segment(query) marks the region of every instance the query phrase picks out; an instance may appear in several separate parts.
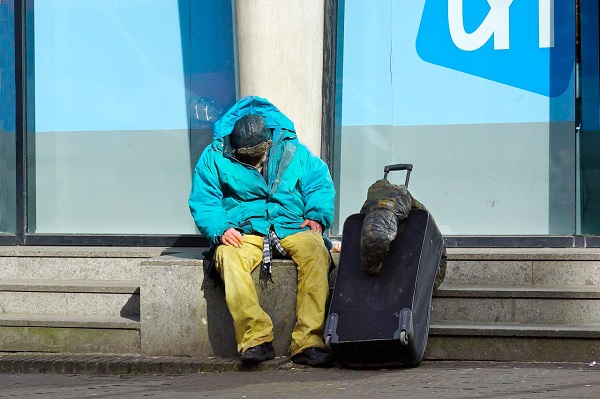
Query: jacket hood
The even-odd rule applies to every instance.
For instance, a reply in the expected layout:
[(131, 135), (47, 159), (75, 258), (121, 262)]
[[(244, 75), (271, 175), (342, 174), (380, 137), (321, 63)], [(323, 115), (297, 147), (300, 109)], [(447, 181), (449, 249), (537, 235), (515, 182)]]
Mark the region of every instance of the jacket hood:
[[(281, 134), (281, 130), (287, 130), (290, 135), (295, 137), (295, 130), (293, 122), (276, 107), (272, 103), (265, 99), (257, 96), (248, 96), (240, 99), (218, 120), (214, 124), (213, 139), (218, 140), (222, 140), (232, 132), (235, 122), (244, 115), (253, 114), (257, 114), (262, 116), (267, 127), (275, 132), (275, 134)], [(278, 138), (274, 137), (274, 140)]]

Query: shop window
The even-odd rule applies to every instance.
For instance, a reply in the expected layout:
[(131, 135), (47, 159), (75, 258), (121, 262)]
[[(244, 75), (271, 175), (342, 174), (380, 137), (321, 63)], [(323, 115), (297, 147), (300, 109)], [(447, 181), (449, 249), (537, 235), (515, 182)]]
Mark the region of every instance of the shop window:
[[(359, 211), (370, 183), (382, 178), (384, 164), (409, 163), (414, 165), (410, 186), (411, 193), (428, 207), (445, 236), (570, 235), (576, 234), (577, 210), (575, 94), (575, 3), (546, 0), (523, 2), (489, 2), (423, 0), (407, 2), (388, 0), (376, 1), (339, 1), (338, 61), (337, 80), (337, 121), (333, 158), (340, 160), (334, 174), (338, 191), (338, 234), (345, 218)], [(401, 183), (404, 176), (391, 176), (394, 183)]]
[(203, 0), (155, 1), (138, 0), (116, 1), (29, 0), (27, 43), (32, 50), (27, 62), (28, 86), (27, 109), (29, 122), (27, 128), (28, 179), (27, 184), (29, 217), (27, 233), (72, 234), (194, 234), (196, 229), (187, 206), (192, 171), (199, 154), (212, 138), (212, 123), (235, 102), (236, 94), (232, 3)]
[(600, 235), (600, 107), (600, 66), (599, 43), (599, 11), (598, 2), (577, 1), (579, 11), (578, 15), (577, 66), (579, 82), (577, 87), (578, 113), (578, 149), (579, 171), (578, 175), (580, 200), (580, 210), (578, 214), (580, 218), (580, 233), (588, 235)]

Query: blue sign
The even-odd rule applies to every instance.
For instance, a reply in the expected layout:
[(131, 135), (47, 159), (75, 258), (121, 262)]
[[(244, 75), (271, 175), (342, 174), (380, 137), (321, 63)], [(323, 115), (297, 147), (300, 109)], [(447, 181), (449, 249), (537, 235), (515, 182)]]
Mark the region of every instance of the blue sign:
[(573, 70), (575, 53), (575, 1), (564, 0), (426, 0), (417, 36), (416, 49), (419, 56), (423, 61), (550, 97), (560, 96), (568, 88)]

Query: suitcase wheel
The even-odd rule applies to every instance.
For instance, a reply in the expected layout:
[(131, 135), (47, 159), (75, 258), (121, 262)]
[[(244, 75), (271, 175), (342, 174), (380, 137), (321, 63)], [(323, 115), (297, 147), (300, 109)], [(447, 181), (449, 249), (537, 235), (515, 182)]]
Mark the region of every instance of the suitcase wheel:
[(400, 335), (399, 340), (401, 344), (405, 346), (408, 345), (409, 340), (408, 339), (408, 334), (404, 330), (400, 332)]
[(331, 349), (331, 343), (332, 337), (331, 335), (327, 335), (325, 338), (324, 342), (326, 347), (329, 349)]

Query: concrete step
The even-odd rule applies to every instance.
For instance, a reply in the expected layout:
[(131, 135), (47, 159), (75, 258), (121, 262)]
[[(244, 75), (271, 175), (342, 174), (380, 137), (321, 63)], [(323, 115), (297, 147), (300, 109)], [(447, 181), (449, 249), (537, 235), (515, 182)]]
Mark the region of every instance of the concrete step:
[(0, 314), (29, 314), (103, 316), (140, 316), (139, 283), (125, 280), (104, 280), (100, 281), (88, 280), (49, 280), (27, 279), (0, 279)]
[[(142, 260), (173, 252), (171, 248), (156, 247), (63, 247), (59, 246), (53, 247), (48, 246), (40, 247), (31, 246), (19, 247), (0, 247), (0, 279), (38, 279), (111, 280), (139, 280), (139, 267)], [(186, 248), (180, 249), (176, 252), (186, 251)]]
[(430, 326), (430, 335), (477, 336), (516, 337), (577, 338), (600, 339), (600, 323), (592, 324), (566, 324), (536, 323), (521, 323), (499, 322), (495, 323), (459, 322), (432, 322)]
[(123, 354), (140, 355), (140, 325), (138, 317), (100, 316), (88, 316), (13, 314), (0, 314), (0, 341), (2, 345), (2, 352), (70, 353), (75, 354)]
[(448, 248), (448, 268), (445, 282), (449, 284), (466, 284), (529, 285), (600, 285), (600, 252), (593, 248)]
[[(145, 326), (146, 341), (146, 354), (161, 348), (167, 354), (175, 353), (171, 346), (184, 339), (180, 346), (185, 357), (200, 349), (198, 342), (202, 341), (206, 349), (229, 355), (236, 352), (230, 318), (224, 303), (222, 290), (203, 274), (201, 248), (29, 247), (0, 247), (0, 351), (118, 354), (144, 354), (140, 333), (140, 296), (137, 281), (142, 283), (142, 306), (145, 300)], [(600, 253), (595, 249), (567, 248), (555, 249), (449, 248), (446, 280), (434, 298), (428, 358), (465, 360), (582, 361), (586, 353), (600, 358), (600, 315), (598, 288), (600, 284)], [(294, 316), (295, 269), (290, 261), (283, 261), (275, 268), (277, 284), (265, 287), (277, 290), (260, 297), (280, 327), (275, 334), (284, 353)], [(60, 314), (50, 314), (43, 309), (50, 309), (54, 306)], [(2, 313), (4, 304), (10, 304), (10, 312)], [(27, 307), (19, 308), (18, 302), (28, 303)]]
[(443, 283), (434, 294), (434, 297), (472, 297), (483, 298), (487, 297), (494, 298), (537, 298), (560, 299), (600, 299), (600, 286), (596, 285), (533, 285), (529, 286), (519, 285), (500, 285), (478, 284), (449, 284)]
[(600, 286), (571, 286), (567, 285), (555, 286), (461, 285), (443, 284), (434, 295), (432, 306), (432, 322), (450, 322), (454, 321), (483, 322), (543, 323), (558, 324), (589, 324), (600, 323)]
[(102, 293), (139, 294), (139, 281), (125, 280), (69, 280), (27, 279), (0, 279), (0, 291), (31, 292), (52, 292), (75, 293)]
[(140, 330), (139, 322), (140, 322), (139, 316), (130, 316), (126, 317), (114, 316), (82, 316), (60, 315), (32, 314), (0, 314), (0, 326), (23, 327), (53, 327), (76, 328), (120, 329)]
[(586, 362), (597, 361), (600, 357), (600, 323), (594, 324), (580, 324), (518, 323), (435, 322), (431, 324), (429, 337), (425, 359), (434, 360), (515, 361)]
[[(140, 297), (139, 293), (140, 265), (142, 260), (170, 253), (169, 248), (85, 247), (29, 247), (0, 247), (0, 350), (6, 352), (41, 352), (87, 354), (140, 354)], [(186, 248), (177, 250), (186, 252)]]

